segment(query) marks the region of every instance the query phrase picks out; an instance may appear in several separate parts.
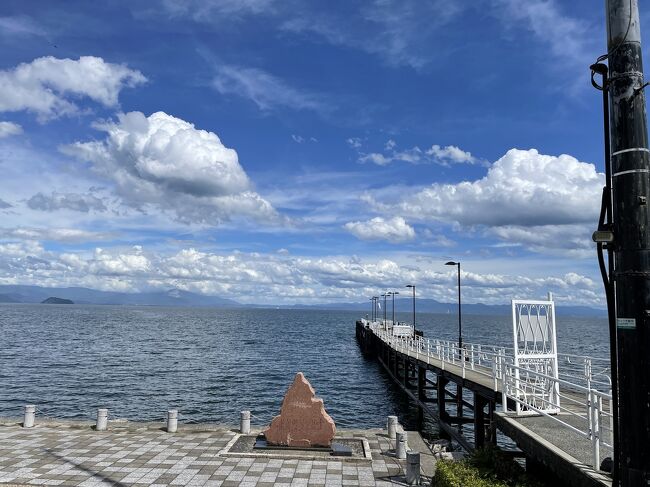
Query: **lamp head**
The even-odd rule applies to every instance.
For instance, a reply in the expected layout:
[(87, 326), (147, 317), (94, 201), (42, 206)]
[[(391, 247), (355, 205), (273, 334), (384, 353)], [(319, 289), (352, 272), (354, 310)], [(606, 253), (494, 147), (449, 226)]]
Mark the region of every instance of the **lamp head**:
[(415, 285), (407, 285), (404, 287), (409, 288), (415, 288)]
[(458, 263), (453, 261), (449, 261), (445, 263), (445, 265), (452, 266), (454, 266), (458, 264)]

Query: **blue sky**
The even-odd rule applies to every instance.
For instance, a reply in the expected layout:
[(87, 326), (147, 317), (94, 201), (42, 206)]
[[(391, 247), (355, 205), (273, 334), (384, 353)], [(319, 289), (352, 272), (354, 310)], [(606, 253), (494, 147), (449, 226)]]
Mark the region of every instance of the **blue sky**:
[[(600, 93), (590, 87), (588, 67), (605, 48), (603, 7), (587, 1), (525, 0), (422, 1), (310, 2), (262, 0), (51, 2), (7, 0), (0, 7), (0, 167), (4, 176), (0, 192), (0, 283), (80, 286), (125, 291), (178, 288), (256, 303), (320, 302), (361, 299), (384, 290), (415, 282), (422, 296), (453, 301), (455, 277), (444, 261), (461, 259), (467, 302), (505, 303), (514, 298), (539, 298), (551, 290), (562, 303), (605, 305), (590, 234), (595, 227), (603, 179)], [(642, 30), (649, 18), (641, 5)]]

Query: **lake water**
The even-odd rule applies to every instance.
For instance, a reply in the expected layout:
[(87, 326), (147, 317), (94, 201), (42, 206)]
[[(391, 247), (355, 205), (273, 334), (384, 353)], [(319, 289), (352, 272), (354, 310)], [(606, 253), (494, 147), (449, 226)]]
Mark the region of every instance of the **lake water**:
[[(384, 425), (386, 416), (397, 413), (407, 425), (413, 424), (415, 412), (375, 361), (362, 357), (355, 339), (355, 320), (361, 317), (359, 312), (257, 309), (231, 309), (9, 304), (0, 306), (0, 416), (20, 416), (24, 404), (37, 403), (40, 415), (58, 418), (92, 419), (98, 407), (109, 407), (111, 416), (133, 420), (160, 420), (170, 408), (180, 409), (181, 421), (238, 424), (240, 410), (252, 410), (254, 425), (266, 424), (279, 410), (282, 398), (296, 371), (303, 371), (340, 427), (378, 427)], [(606, 357), (608, 352), (607, 320), (603, 318), (560, 318), (558, 322), (558, 349), (564, 352)], [(463, 315), (464, 341), (512, 345), (512, 331), (509, 317)], [(426, 336), (457, 339), (457, 315), (422, 314), (416, 317)], [(397, 319), (411, 321), (410, 313), (397, 313)]]

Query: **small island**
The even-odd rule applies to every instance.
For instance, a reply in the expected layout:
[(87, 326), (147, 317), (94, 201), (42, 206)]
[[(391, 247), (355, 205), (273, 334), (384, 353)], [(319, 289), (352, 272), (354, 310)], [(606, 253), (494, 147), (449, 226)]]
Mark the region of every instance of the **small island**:
[(48, 298), (42, 301), (41, 304), (75, 304), (72, 300), (55, 297), (48, 297)]

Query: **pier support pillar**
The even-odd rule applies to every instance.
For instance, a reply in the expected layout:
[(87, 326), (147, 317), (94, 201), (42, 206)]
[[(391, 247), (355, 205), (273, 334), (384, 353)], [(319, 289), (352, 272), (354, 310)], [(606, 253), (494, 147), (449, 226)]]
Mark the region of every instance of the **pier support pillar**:
[[(418, 399), (422, 402), (426, 402), (428, 398), (426, 392), (426, 368), (417, 366), (417, 387)], [(417, 423), (417, 427), (420, 432), (424, 428), (424, 410), (422, 406), (418, 403)]]
[(497, 446), (497, 430), (495, 418), (496, 401), (490, 400), (488, 404), (488, 410), (489, 430), (488, 441), (493, 445)]
[[(449, 420), (449, 415), (446, 410), (446, 386), (449, 381), (441, 375), (437, 375), (437, 401), (440, 421), (448, 424)], [(440, 432), (440, 437), (443, 439), (449, 439), (448, 435), (441, 427)]]
[(474, 392), (474, 424), (475, 446), (477, 449), (483, 447), (485, 443), (485, 425), (484, 408), (487, 402), (487, 400), (480, 395)]
[(394, 369), (393, 371), (395, 376), (398, 381), (399, 377), (399, 357), (397, 353), (397, 351), (395, 351), (394, 354), (394, 361), (393, 363)]
[(404, 356), (403, 359), (403, 382), (404, 386), (408, 388), (409, 384), (409, 369), (410, 364), (406, 356)]

